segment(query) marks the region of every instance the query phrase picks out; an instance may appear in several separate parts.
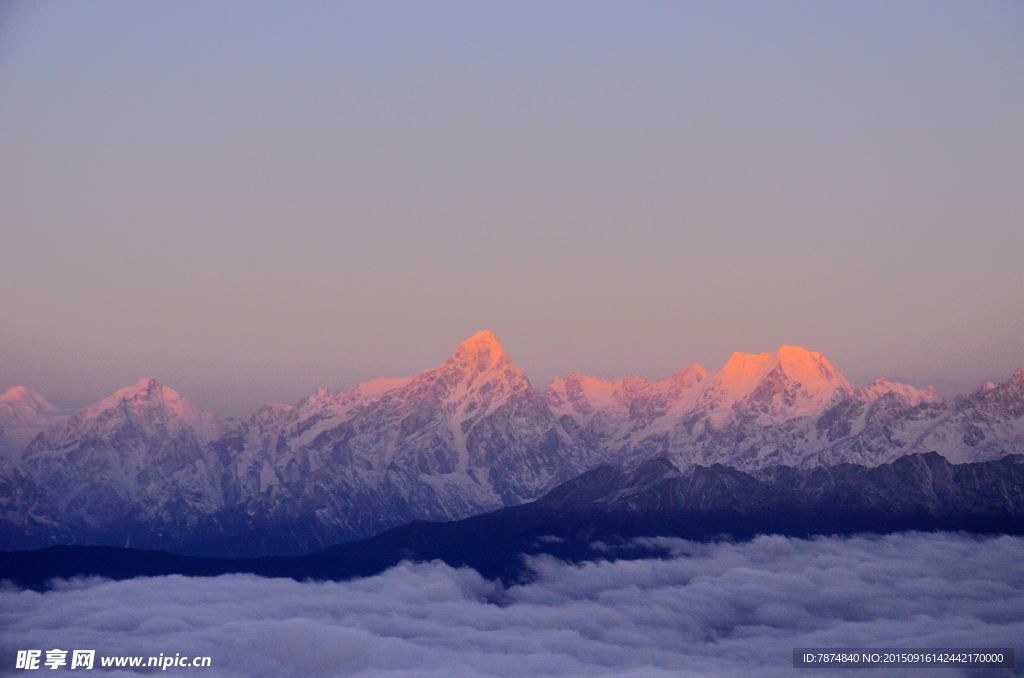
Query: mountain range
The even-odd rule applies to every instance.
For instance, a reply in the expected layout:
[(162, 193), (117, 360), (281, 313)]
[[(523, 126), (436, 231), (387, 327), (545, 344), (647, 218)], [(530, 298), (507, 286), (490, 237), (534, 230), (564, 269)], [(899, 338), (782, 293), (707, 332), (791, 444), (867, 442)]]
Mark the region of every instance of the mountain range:
[(1024, 369), (1006, 380), (945, 401), (933, 391), (883, 379), (855, 388), (822, 354), (787, 345), (772, 353), (736, 353), (713, 374), (694, 364), (658, 381), (629, 376), (613, 381), (574, 373), (536, 390), (490, 331), (470, 336), (441, 366), (407, 378), (374, 380), (337, 394), (322, 388), (294, 405), (269, 405), (244, 418), (228, 419), (199, 409), (169, 387), (147, 378), (77, 412), (63, 414), (27, 387), (9, 388), (0, 401), (0, 549), (31, 548), (57, 543), (100, 544), (164, 549), (185, 554), (247, 556), (309, 552), (327, 545), (365, 537), (414, 520), (448, 521), (536, 499), (555, 487), (605, 463), (625, 468), (653, 459), (665, 459), (678, 470), (719, 465), (748, 473), (779, 466), (809, 469), (850, 464), (873, 468), (912, 453), (936, 451), (950, 462), (980, 462), (1024, 451)]
[(190, 557), (163, 552), (96, 546), (59, 546), (4, 554), (0, 561), (0, 579), (43, 591), (52, 579), (96, 575), (113, 579), (174, 574), (208, 576), (230, 573), (253, 573), (265, 576), (337, 580), (379, 573), (404, 560), (439, 560), (456, 567), (470, 566), (485, 576), (519, 582), (529, 575), (528, 556), (549, 555), (568, 561), (662, 556), (669, 545), (661, 537), (679, 537), (700, 541), (725, 537), (743, 539), (767, 533), (807, 538), (816, 535), (882, 534), (907, 530), (956, 530), (977, 533), (1024, 534), (1024, 455), (1010, 455), (1000, 460), (954, 465), (936, 453), (909, 455), (874, 468), (848, 464), (804, 469), (776, 465), (749, 473), (719, 464), (680, 469), (665, 457), (652, 458), (627, 469), (612, 465), (598, 466), (531, 502), (445, 523), (416, 521), (361, 541), (337, 545), (301, 556), (239, 559)]

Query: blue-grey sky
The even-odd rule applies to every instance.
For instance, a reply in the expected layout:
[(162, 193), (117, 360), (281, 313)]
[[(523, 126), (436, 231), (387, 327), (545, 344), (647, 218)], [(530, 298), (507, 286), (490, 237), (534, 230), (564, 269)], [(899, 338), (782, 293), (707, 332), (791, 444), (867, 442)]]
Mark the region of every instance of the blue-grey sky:
[(1006, 375), (1024, 359), (1024, 6), (1008, 2), (856, 2), (769, 3), (547, 2), (316, 3), (174, 2), (4, 3), (0, 12), (0, 387), (24, 382), (65, 406), (85, 403), (143, 375), (154, 375), (202, 405), (237, 413), (267, 401), (293, 401), (320, 384), (339, 389), (369, 377), (413, 372), (433, 366), (474, 330), (491, 328), (538, 386), (566, 371), (659, 376), (695, 360), (714, 370), (734, 350), (765, 351), (790, 342), (822, 351), (856, 383), (882, 374), (956, 390)]

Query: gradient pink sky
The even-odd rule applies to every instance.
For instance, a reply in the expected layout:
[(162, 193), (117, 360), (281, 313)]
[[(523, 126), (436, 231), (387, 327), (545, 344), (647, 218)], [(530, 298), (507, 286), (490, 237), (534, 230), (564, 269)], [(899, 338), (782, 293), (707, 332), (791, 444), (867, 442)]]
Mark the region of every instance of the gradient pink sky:
[(951, 391), (1005, 377), (1024, 362), (1024, 15), (1021, 4), (939, 2), (816, 3), (322, 3), (6, 3), (0, 10), (0, 388), (23, 382), (62, 405), (82, 405), (146, 374), (164, 381), (201, 405), (238, 413), (267, 401), (294, 401), (321, 384), (337, 390), (373, 376), (412, 373), (434, 366), (476, 329), (491, 328), (538, 387), (569, 371), (660, 376), (694, 360), (714, 370), (734, 351), (772, 351), (785, 342), (820, 350), (856, 384), (882, 374)]

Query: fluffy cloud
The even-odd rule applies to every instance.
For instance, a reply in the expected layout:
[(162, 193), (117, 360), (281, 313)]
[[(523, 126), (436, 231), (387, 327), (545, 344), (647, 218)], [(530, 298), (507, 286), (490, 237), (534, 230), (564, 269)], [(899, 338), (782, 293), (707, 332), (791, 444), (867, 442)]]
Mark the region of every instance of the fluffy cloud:
[(203, 579), (165, 577), (116, 582), (67, 581), (48, 593), (8, 590), (0, 592), (0, 656), (7, 671), (18, 648), (95, 648), (99, 654), (184, 654), (213, 656), (214, 670), (191, 670), (192, 675), (296, 676), (341, 674), (436, 675), (683, 675), (730, 674), (791, 675), (791, 648), (798, 646), (1018, 646), (1024, 636), (1024, 539), (1008, 537), (981, 539), (958, 535), (901, 534), (883, 537), (796, 539), (764, 536), (751, 542), (704, 544), (668, 539), (652, 540), (669, 558), (571, 565), (548, 558), (534, 559), (535, 580), (508, 588), (481, 578), (476, 572), (435, 563), (403, 564), (375, 577), (342, 583), (297, 582), (235, 575)]

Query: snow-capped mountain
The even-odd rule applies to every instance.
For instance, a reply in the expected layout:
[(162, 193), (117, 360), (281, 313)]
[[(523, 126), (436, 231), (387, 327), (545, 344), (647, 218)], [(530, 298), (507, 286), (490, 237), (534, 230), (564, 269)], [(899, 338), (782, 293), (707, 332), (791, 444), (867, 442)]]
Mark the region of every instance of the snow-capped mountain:
[(223, 504), (219, 473), (208, 452), (208, 443), (220, 435), (223, 425), (215, 415), (199, 410), (176, 392), (153, 379), (143, 379), (74, 414), (33, 439), (19, 457), (20, 467), (35, 483), (64, 524), (72, 524), (103, 535), (125, 521), (147, 521), (158, 525), (189, 524), (196, 511), (214, 512)]
[(58, 423), (64, 415), (53, 405), (47, 401), (37, 392), (24, 386), (15, 386), (9, 388), (0, 395), (0, 456), (22, 449), (33, 437), (48, 427)]
[[(888, 462), (909, 451), (929, 451), (924, 436), (926, 427), (939, 426), (953, 411), (934, 391), (880, 379), (858, 390), (820, 353), (793, 346), (783, 346), (775, 353), (734, 353), (718, 371), (709, 374), (697, 364), (677, 373), (679, 386), (666, 394), (666, 380), (648, 381), (637, 377), (611, 382), (580, 375), (554, 381), (545, 393), (553, 410), (579, 424), (588, 445), (614, 451), (614, 456), (641, 458), (664, 454), (680, 465), (723, 463), (748, 470), (772, 464), (811, 466), (847, 461), (870, 465)], [(979, 456), (952, 445), (942, 448), (953, 459), (966, 462)], [(1018, 449), (1015, 445), (988, 451), (992, 457)], [(882, 445), (874, 439), (883, 434)]]
[(306, 549), (351, 535), (365, 535), (415, 519), (446, 520), (528, 500), (584, 468), (586, 462), (537, 392), (490, 332), (480, 332), (462, 343), (441, 366), (409, 378), (372, 381), (340, 394), (320, 391), (293, 407), (266, 408), (236, 426), (214, 446), (227, 468), (228, 485), (244, 516), (264, 516), (274, 528), (259, 536), (268, 546), (301, 543)]
[(649, 380), (636, 376), (629, 376), (615, 380), (606, 380), (576, 373), (554, 380), (544, 392), (548, 407), (568, 425), (585, 444), (608, 448), (626, 445), (632, 437), (645, 434), (658, 422), (680, 417), (692, 409), (695, 399), (702, 391), (701, 385), (708, 377), (707, 371), (699, 364), (692, 364), (663, 379)]
[(0, 547), (33, 546), (55, 540), (147, 546), (198, 553), (289, 553), (372, 534), (415, 519), (449, 520), (534, 499), (558, 484), (602, 463), (634, 464), (662, 456), (681, 469), (718, 463), (749, 471), (782, 464), (804, 468), (850, 463), (876, 467), (910, 453), (937, 451), (953, 462), (982, 461), (1024, 451), (1024, 369), (1006, 381), (945, 402), (932, 391), (881, 379), (856, 389), (822, 354), (787, 345), (772, 353), (736, 353), (715, 373), (694, 364), (658, 381), (632, 376), (612, 381), (575, 373), (536, 390), (489, 331), (470, 336), (441, 366), (410, 377), (374, 380), (337, 394), (322, 388), (294, 405), (269, 405), (240, 420), (225, 420), (197, 408), (173, 390), (147, 378), (64, 419), (58, 418), (0, 468), (0, 487), (9, 487), (16, 499), (0, 504)]
[(853, 388), (822, 354), (794, 346), (781, 346), (775, 354), (765, 353), (758, 354), (734, 353), (725, 364), (709, 381), (697, 400), (697, 410), (708, 413), (709, 420), (717, 427), (740, 418), (754, 418), (759, 424), (775, 424), (795, 418), (817, 414), (835, 400), (853, 394)]
[(118, 390), (111, 395), (81, 410), (46, 432), (44, 446), (62, 445), (72, 443), (85, 437), (100, 437), (112, 435), (127, 427), (141, 434), (153, 437), (191, 433), (202, 439), (211, 440), (221, 433), (223, 423), (218, 416), (201, 410), (185, 399), (177, 392), (152, 378), (142, 378), (135, 384)]
[(869, 403), (888, 397), (893, 398), (906, 405), (915, 406), (923, 404), (938, 404), (942, 399), (933, 387), (921, 389), (907, 384), (898, 383), (886, 378), (879, 378), (869, 384), (857, 389), (857, 399)]

